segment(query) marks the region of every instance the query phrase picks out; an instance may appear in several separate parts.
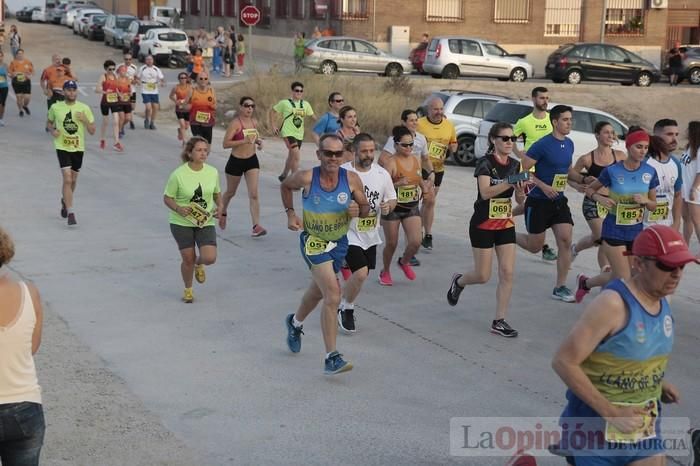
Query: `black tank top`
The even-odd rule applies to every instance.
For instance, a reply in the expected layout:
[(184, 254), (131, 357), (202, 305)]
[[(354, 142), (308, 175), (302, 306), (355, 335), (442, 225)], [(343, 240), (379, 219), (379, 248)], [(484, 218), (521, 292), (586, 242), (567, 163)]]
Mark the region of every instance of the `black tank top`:
[[(591, 166), (587, 170), (588, 176), (592, 176), (597, 179), (600, 175), (605, 167), (607, 166), (603, 166), (596, 164), (594, 153), (596, 151), (591, 151)], [(617, 162), (614, 150), (612, 149), (613, 161), (609, 166)]]

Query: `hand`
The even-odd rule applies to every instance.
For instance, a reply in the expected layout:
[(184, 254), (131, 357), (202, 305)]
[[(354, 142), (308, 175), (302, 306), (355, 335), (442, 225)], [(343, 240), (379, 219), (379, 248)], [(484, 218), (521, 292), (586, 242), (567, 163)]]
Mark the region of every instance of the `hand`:
[(222, 213), (218, 215), (218, 218), (219, 222), (218, 222), (220, 229), (224, 230), (226, 228), (226, 224), (227, 216), (225, 212), (222, 212)]
[(649, 201), (646, 196), (645, 196), (641, 194), (637, 193), (638, 194), (634, 194), (633, 198), (635, 203), (642, 205), (646, 205)]
[(263, 147), (263, 140), (261, 139), (256, 139), (255, 144), (257, 145), (258, 149), (262, 149)]
[(615, 416), (605, 419), (615, 426), (620, 431), (627, 434), (632, 433), (642, 428), (644, 424), (644, 420), (643, 416), (646, 412), (643, 408), (627, 406), (617, 406), (615, 409)]
[(521, 195), (525, 195), (525, 188), (527, 183), (522, 181), (515, 184), (514, 187), (516, 194)]
[(661, 401), (664, 403), (679, 403), (680, 399), (680, 394), (678, 389), (672, 384), (668, 382), (662, 382), (662, 388)]
[(353, 200), (351, 200), (348, 207), (348, 214), (353, 218), (359, 217), (360, 209), (359, 205)]
[(550, 186), (548, 185), (544, 185), (540, 188), (546, 196), (550, 199), (555, 199), (558, 197), (559, 193)]
[(60, 132), (56, 129), (55, 128), (51, 130), (51, 134), (54, 139), (59, 137), (60, 136)]
[(295, 214), (292, 213), (292, 215), (288, 215), (288, 229), (294, 231), (298, 231), (302, 230), (303, 226), (301, 219)]
[(386, 202), (381, 202), (380, 205), (380, 210), (382, 215), (386, 215), (389, 214), (390, 210), (390, 204)]
[(602, 205), (609, 210), (612, 210), (615, 206), (615, 201), (610, 198), (606, 196), (599, 196), (599, 199), (596, 201), (598, 202)]
[(189, 207), (178, 206), (175, 210), (175, 212), (184, 217), (185, 217), (191, 214), (191, 208)]
[(696, 201), (696, 193), (698, 188), (692, 186), (689, 194), (689, 200), (692, 201)]
[(85, 115), (83, 112), (76, 112), (76, 119), (80, 122), (84, 123), (85, 124), (87, 123)]
[(256, 136), (253, 134), (249, 134), (246, 138), (248, 143), (252, 144), (255, 143), (256, 139)]

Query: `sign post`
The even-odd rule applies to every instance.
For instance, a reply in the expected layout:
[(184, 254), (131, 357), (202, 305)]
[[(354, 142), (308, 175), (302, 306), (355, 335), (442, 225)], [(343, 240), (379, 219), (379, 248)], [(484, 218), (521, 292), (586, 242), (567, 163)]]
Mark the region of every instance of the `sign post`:
[(256, 26), (260, 22), (261, 18), (261, 12), (256, 6), (252, 5), (247, 5), (241, 9), (240, 16), (241, 21), (244, 25), (248, 26), (248, 39), (250, 60), (252, 64), (253, 62), (252, 30), (253, 26)]

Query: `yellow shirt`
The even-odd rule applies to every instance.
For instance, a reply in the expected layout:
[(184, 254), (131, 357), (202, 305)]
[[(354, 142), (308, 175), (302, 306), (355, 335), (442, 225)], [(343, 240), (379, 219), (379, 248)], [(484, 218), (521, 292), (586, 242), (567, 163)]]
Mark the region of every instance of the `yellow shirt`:
[(444, 117), (440, 123), (436, 124), (429, 121), (427, 117), (423, 117), (418, 120), (417, 131), (425, 136), (428, 143), (428, 153), (435, 172), (439, 173), (444, 171), (444, 161), (448, 152), (449, 145), (457, 143), (456, 131), (454, 125)]

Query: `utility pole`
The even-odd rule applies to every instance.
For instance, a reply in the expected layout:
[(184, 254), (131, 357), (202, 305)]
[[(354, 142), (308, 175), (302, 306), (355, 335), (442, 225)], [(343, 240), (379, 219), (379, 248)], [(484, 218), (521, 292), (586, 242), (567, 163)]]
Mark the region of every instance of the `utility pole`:
[(602, 5), (602, 16), (601, 20), (600, 37), (600, 42), (602, 43), (606, 42), (605, 41), (606, 21), (608, 0), (603, 0)]

